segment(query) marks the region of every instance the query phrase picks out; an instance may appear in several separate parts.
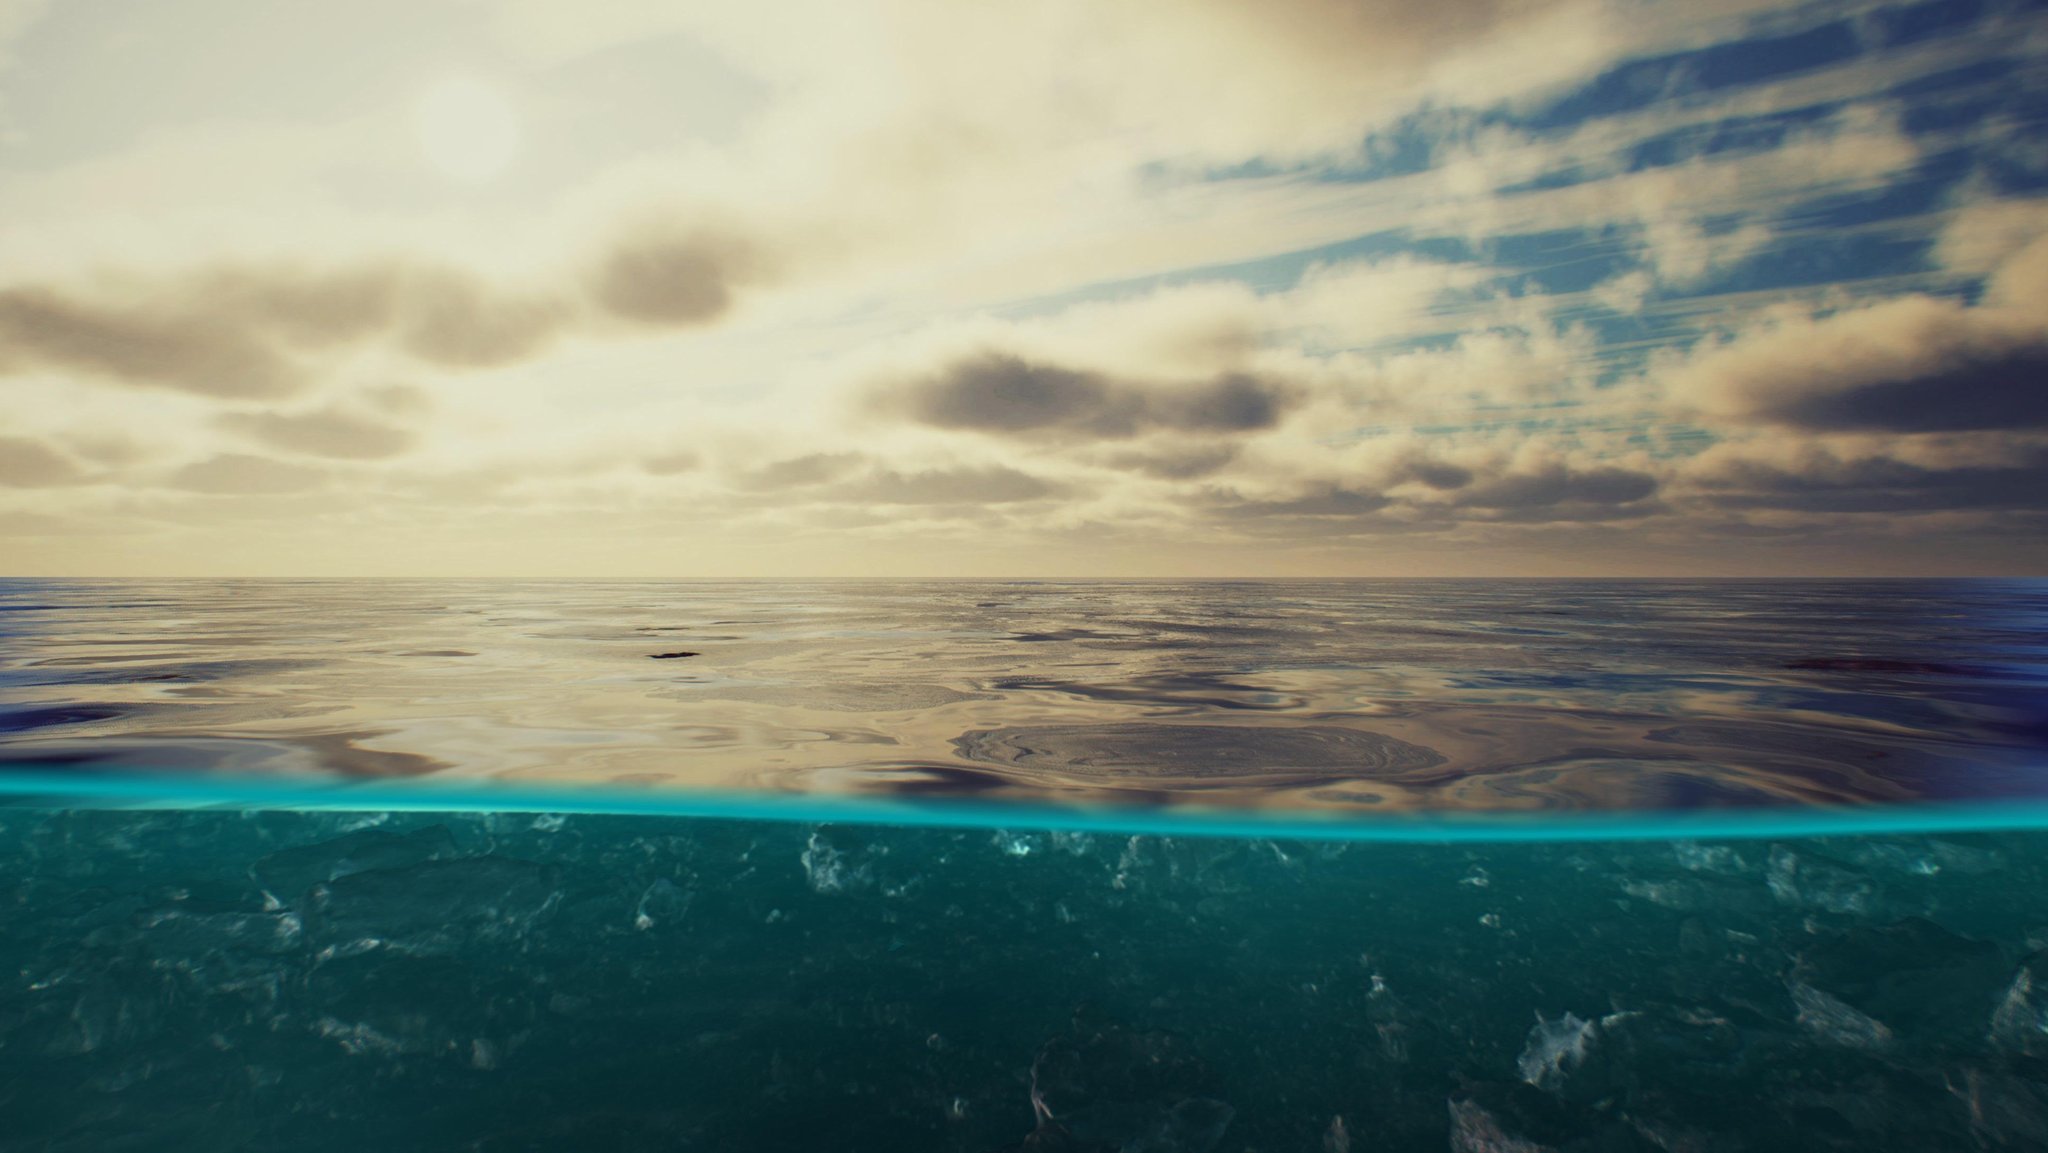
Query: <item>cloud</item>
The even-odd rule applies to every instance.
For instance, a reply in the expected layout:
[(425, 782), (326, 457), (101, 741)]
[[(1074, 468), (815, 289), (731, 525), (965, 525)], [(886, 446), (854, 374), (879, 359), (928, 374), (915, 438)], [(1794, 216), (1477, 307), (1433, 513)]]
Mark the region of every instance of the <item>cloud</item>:
[(471, 369), (490, 368), (526, 360), (548, 347), (575, 317), (572, 302), (500, 293), (459, 272), (435, 270), (401, 277), (391, 300), (391, 326), (395, 343), (416, 358), (443, 367)]
[(245, 434), (271, 447), (337, 459), (374, 460), (398, 456), (413, 445), (416, 435), (408, 429), (336, 408), (330, 408), (295, 414), (263, 413), (225, 413), (216, 420), (221, 427)]
[(421, 361), (452, 368), (486, 368), (531, 356), (552, 342), (570, 315), (564, 303), (498, 292), (457, 271), (397, 263), (311, 272), (286, 267), (206, 269), (149, 284), (101, 288), (96, 292), (31, 285), (0, 290), (0, 371), (69, 371), (135, 385), (156, 386), (221, 399), (276, 399), (304, 391), (319, 375), (308, 355), (343, 349), (379, 336)]
[(1829, 514), (1930, 512), (1948, 510), (2048, 510), (2048, 445), (2023, 446), (2014, 451), (1979, 454), (1967, 451), (1917, 460), (1895, 450), (1858, 451), (1799, 443), (1776, 443), (1763, 445), (1729, 446), (1702, 455), (1686, 468), (1686, 484), (1693, 496), (1715, 507), (1734, 510), (1778, 510)]
[(763, 274), (762, 258), (756, 249), (734, 237), (702, 234), (678, 238), (653, 234), (620, 240), (604, 255), (592, 276), (590, 290), (596, 304), (613, 316), (642, 325), (672, 327), (709, 323), (724, 315), (733, 306), (735, 293), (743, 285), (759, 281)]
[(203, 267), (147, 281), (82, 285), (24, 284), (0, 289), (0, 372), (55, 371), (224, 399), (280, 399), (309, 389), (336, 357), (369, 343), (381, 343), (427, 365), (458, 370), (488, 369), (534, 359), (567, 334), (684, 328), (713, 323), (730, 311), (738, 284), (759, 281), (762, 266), (739, 241), (701, 238), (677, 243), (633, 233), (605, 248), (582, 291), (534, 290), (502, 285), (458, 268), (397, 259), (323, 268), (279, 264)]
[[(1259, 538), (1228, 564), (1412, 533), (1570, 554), (1585, 539), (1824, 518), (1826, 508), (1999, 508), (1998, 485), (2032, 483), (2042, 325), (2048, 282), (2012, 256), (2044, 233), (2032, 208), (1942, 210), (1926, 198), (1973, 157), (1909, 89), (1992, 48), (1944, 35), (1763, 84), (1695, 85), (1750, 38), (1823, 25), (1853, 9), (1718, 0), (1694, 6), (1619, 0), (1208, 0), (960, 6), (939, 0), (797, 1), (768, 18), (745, 8), (600, 0), (578, 14), (507, 0), (463, 12), (452, 26), (523, 10), (524, 54), (482, 45), (532, 118), (528, 162), (501, 185), (450, 193), (422, 172), (404, 131), (405, 98), (352, 71), (344, 124), (284, 106), (268, 126), (151, 122), (141, 138), (10, 183), (0, 327), (1, 423), (39, 447), (0, 451), (0, 480), (72, 487), (9, 497), (42, 508), (167, 508), (257, 555), (307, 507), (345, 511), (420, 562), (527, 568), (598, 562), (543, 535), (645, 543), (652, 526), (680, 527), (682, 564), (749, 565), (759, 539), (832, 570), (838, 547), (939, 531), (985, 555), (1093, 535), (1170, 572), (1172, 549)], [(748, 90), (716, 125), (658, 100), (608, 100), (673, 67), (685, 47)], [(651, 25), (677, 33), (555, 74), (530, 63), (642, 39)], [(360, 383), (415, 375), (435, 389), (430, 423), (416, 387), (375, 399)], [(150, 445), (148, 456), (92, 456), (85, 431)], [(1961, 445), (1949, 456), (1876, 445), (1896, 431)], [(1958, 220), (1929, 267), (1905, 266), (1941, 220)], [(1983, 161), (1947, 203), (1984, 195), (1996, 178)], [(620, 88), (587, 86), (599, 69), (651, 71)], [(1955, 100), (2005, 83), (1954, 75)], [(180, 497), (303, 491), (291, 500)], [(446, 375), (518, 366), (470, 384)]]
[(644, 457), (639, 461), (641, 469), (651, 475), (664, 477), (678, 475), (696, 470), (701, 464), (701, 459), (696, 453), (687, 451), (676, 451)]
[(83, 475), (83, 471), (76, 462), (36, 441), (18, 437), (0, 437), (0, 485), (12, 487), (39, 487), (61, 485), (77, 482)]
[(1318, 524), (1354, 531), (1416, 532), (1441, 530), (1469, 523), (1537, 523), (1582, 522), (1643, 517), (1660, 511), (1660, 478), (1645, 469), (1567, 460), (1531, 444), (1513, 457), (1476, 453), (1466, 465), (1401, 452), (1357, 468), (1360, 475), (1293, 483), (1291, 494), (1247, 498), (1234, 488), (1210, 489), (1197, 506), (1233, 523), (1262, 522), (1266, 531), (1314, 533)]
[(414, 385), (395, 384), (363, 388), (358, 393), (364, 403), (377, 410), (393, 416), (417, 416), (431, 409), (431, 400), (427, 391)]
[(877, 406), (931, 427), (1017, 436), (1124, 439), (1155, 430), (1206, 433), (1253, 432), (1273, 427), (1294, 401), (1292, 390), (1248, 373), (1227, 373), (1207, 380), (1172, 384), (1141, 384), (994, 351), (955, 361), (926, 378), (883, 392)]
[(327, 478), (324, 470), (252, 455), (229, 453), (180, 468), (167, 479), (168, 487), (199, 493), (221, 495), (266, 495), (299, 492), (318, 487)]
[(301, 367), (265, 341), (217, 318), (194, 316), (177, 306), (131, 307), (84, 302), (41, 288), (0, 290), (0, 372), (34, 369), (72, 371), (139, 384), (156, 385), (209, 396), (240, 399), (270, 398), (291, 394), (302, 385)]
[(1063, 494), (1064, 487), (1030, 474), (1004, 466), (971, 467), (933, 469), (906, 473), (883, 469), (835, 489), (832, 494), (838, 500), (860, 503), (903, 505), (953, 504), (1003, 504), (1037, 500)]
[(2039, 318), (2013, 310), (1968, 307), (1958, 301), (1915, 295), (1823, 316), (1784, 315), (1729, 340), (1700, 347), (1665, 379), (1673, 398), (1725, 419), (1815, 430), (1876, 430), (1906, 433), (2048, 426), (2048, 329)]
[(856, 452), (817, 453), (776, 461), (744, 472), (735, 479), (739, 488), (756, 491), (768, 491), (813, 486), (837, 479), (856, 469), (868, 458)]
[(1229, 520), (1267, 522), (1301, 518), (1349, 520), (1380, 512), (1394, 503), (1392, 498), (1380, 492), (1363, 490), (1338, 484), (1325, 484), (1293, 497), (1282, 499), (1241, 499), (1234, 491), (1228, 490), (1212, 494), (1212, 510)]
[(1099, 462), (1113, 469), (1136, 472), (1162, 480), (1188, 480), (1208, 476), (1226, 467), (1237, 458), (1240, 449), (1234, 444), (1201, 443), (1139, 451), (1120, 451), (1101, 455)]
[(1939, 235), (1934, 254), (1943, 266), (1967, 274), (1982, 276), (1994, 273), (2007, 264), (2038, 269), (2039, 253), (2027, 251), (2048, 234), (2048, 201), (2037, 199), (1991, 199), (1972, 202), (1957, 210)]
[[(1551, 463), (1525, 471), (1511, 472), (1458, 488), (1457, 507), (1515, 512), (1578, 505), (1607, 506), (1629, 505), (1653, 496), (1658, 490), (1658, 479), (1646, 472), (1611, 466), (1575, 467), (1561, 463)], [(1452, 479), (1446, 472), (1439, 479)]]
[(1409, 465), (1405, 471), (1406, 476), (1432, 489), (1441, 491), (1462, 489), (1471, 485), (1475, 478), (1475, 473), (1471, 469), (1445, 462), (1428, 460), (1417, 460)]
[[(1482, 103), (1582, 68), (1645, 32), (1652, 20), (1614, 17), (1599, 0), (1282, 0), (1249, 6), (1223, 0), (1105, 5), (1068, 0), (1029, 5), (960, 5), (931, 0), (852, 5), (821, 0), (781, 5), (772, 16), (743, 8), (677, 7), (634, 0), (593, 0), (572, 19), (539, 0), (513, 0), (493, 12), (503, 44), (522, 55), (547, 60), (572, 58), (655, 31), (694, 33), (801, 105), (787, 114), (806, 127), (870, 127), (891, 111), (900, 120), (1001, 124), (1006, 118), (1020, 136), (1099, 125), (1116, 134), (1159, 135), (1174, 150), (1249, 151), (1337, 147), (1355, 142), (1357, 120), (1415, 85), (1466, 92)], [(1002, 64), (961, 45), (1002, 46)]]

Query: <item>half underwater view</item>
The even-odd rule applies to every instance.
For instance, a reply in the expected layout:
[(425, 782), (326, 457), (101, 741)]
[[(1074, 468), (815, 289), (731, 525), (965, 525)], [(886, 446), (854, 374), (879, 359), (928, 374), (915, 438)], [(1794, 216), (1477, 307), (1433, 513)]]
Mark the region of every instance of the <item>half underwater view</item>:
[(0, 940), (0, 1073), (11, 1148), (482, 1149), (1457, 1150), (2037, 1149), (2048, 1131), (2048, 582), (2044, 581), (1434, 581), (661, 583), (290, 581), (8, 581), (4, 587), (6, 937)]
[(2041, 1153), (2048, 1150), (2048, 5), (2039, 0), (439, 0), (0, 0), (0, 1153)]

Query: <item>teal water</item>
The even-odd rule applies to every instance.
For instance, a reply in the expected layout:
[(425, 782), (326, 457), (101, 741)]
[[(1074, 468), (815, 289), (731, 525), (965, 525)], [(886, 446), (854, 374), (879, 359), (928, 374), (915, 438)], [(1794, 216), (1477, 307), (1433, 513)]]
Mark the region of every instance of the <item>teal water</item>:
[(2048, 1142), (2048, 835), (2038, 830), (1607, 841), (1413, 843), (880, 825), (641, 814), (48, 807), (22, 798), (0, 814), (0, 1149), (1000, 1150), (2028, 1150)]
[(1334, 582), (951, 584), (0, 581), (0, 1150), (925, 1150), (1570, 1153), (2048, 1149), (2048, 587), (2039, 582)]

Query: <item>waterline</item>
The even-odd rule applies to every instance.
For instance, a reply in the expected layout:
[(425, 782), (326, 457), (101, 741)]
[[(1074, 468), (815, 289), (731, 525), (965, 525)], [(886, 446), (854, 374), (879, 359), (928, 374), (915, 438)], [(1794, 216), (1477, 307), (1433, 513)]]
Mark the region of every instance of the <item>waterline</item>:
[(1614, 841), (1776, 838), (2048, 829), (2048, 804), (2037, 800), (1897, 805), (1582, 813), (1548, 811), (1344, 814), (1310, 811), (1265, 812), (1183, 805), (1169, 807), (1074, 805), (758, 792), (505, 784), (488, 781), (300, 781), (216, 775), (136, 774), (108, 775), (30, 769), (0, 776), (0, 807), (22, 809), (231, 809), (355, 812), (544, 813), (646, 816), (931, 828), (1018, 829), (1175, 837), (1278, 838), (1315, 841), (1412, 843)]

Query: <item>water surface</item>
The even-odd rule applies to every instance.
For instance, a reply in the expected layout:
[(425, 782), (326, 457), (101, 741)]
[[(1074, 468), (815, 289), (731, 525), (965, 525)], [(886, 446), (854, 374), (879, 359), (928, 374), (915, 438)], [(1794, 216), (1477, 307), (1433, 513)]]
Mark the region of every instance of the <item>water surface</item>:
[(2048, 583), (2023, 581), (1596, 581), (950, 582), (0, 581), (0, 762), (14, 770), (303, 780), (420, 778), (505, 785), (1202, 805), (1230, 809), (1467, 812), (1643, 811), (1988, 801), (2048, 796)]

